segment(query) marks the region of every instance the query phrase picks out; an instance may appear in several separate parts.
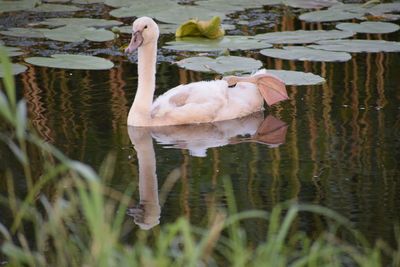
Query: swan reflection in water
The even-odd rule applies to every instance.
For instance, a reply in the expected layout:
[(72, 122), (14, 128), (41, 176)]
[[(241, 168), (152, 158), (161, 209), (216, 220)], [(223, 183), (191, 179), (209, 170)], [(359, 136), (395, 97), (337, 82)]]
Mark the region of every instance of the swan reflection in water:
[[(205, 157), (208, 148), (219, 147), (231, 144), (236, 144), (246, 142), (255, 142), (264, 144), (270, 147), (275, 147), (284, 144), (287, 130), (287, 124), (280, 120), (270, 115), (265, 118), (262, 112), (258, 112), (248, 116), (232, 120), (219, 122), (188, 125), (184, 125), (153, 127), (128, 127), (128, 133), (137, 155), (139, 171), (139, 193), (140, 201), (138, 205), (128, 209), (127, 214), (133, 217), (136, 224), (142, 229), (148, 230), (159, 224), (161, 209), (158, 192), (158, 185), (156, 173), (156, 166), (155, 153), (153, 145), (153, 138), (160, 144), (170, 148), (187, 149), (192, 156), (201, 157)], [(179, 174), (172, 172), (172, 174), (179, 178)]]

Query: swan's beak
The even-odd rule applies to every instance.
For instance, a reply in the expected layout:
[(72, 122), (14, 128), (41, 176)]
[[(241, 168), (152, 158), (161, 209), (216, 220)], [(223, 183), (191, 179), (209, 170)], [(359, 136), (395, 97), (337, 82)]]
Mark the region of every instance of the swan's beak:
[(143, 37), (141, 31), (137, 31), (133, 33), (132, 36), (129, 46), (125, 49), (125, 53), (131, 53), (135, 50), (141, 45), (142, 45), (143, 41)]

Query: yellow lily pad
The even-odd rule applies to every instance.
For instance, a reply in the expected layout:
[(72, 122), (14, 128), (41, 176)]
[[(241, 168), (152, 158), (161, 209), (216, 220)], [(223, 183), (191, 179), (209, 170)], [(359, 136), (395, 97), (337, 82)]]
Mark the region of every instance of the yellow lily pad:
[(198, 36), (205, 37), (211, 39), (216, 39), (220, 37), (224, 36), (225, 32), (221, 25), (221, 20), (219, 16), (214, 16), (211, 20), (205, 21), (201, 21), (196, 19), (192, 19), (187, 21), (179, 26), (175, 34), (177, 38), (190, 36), (193, 37), (200, 37)]

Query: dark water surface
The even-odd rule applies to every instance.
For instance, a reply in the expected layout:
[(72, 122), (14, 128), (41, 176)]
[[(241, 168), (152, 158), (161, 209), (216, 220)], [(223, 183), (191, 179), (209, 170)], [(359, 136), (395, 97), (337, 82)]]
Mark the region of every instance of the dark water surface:
[[(133, 184), (137, 189), (132, 202), (138, 204), (140, 200), (139, 192), (159, 198), (161, 212), (160, 225), (173, 221), (179, 216), (186, 216), (195, 224), (205, 226), (206, 211), (213, 206), (224, 206), (223, 176), (231, 180), (239, 210), (261, 209), (269, 211), (275, 204), (289, 200), (318, 204), (331, 208), (350, 219), (354, 227), (360, 230), (371, 240), (381, 238), (390, 242), (394, 241), (394, 226), (400, 223), (400, 53), (353, 54), (353, 59), (345, 63), (318, 63), (286, 61), (268, 58), (248, 51), (247, 55), (262, 60), (265, 68), (305, 71), (321, 75), (327, 80), (326, 84), (315, 86), (288, 86), (290, 100), (266, 110), (263, 114), (250, 118), (250, 122), (235, 122), (233, 128), (245, 127), (248, 134), (232, 140), (219, 140), (220, 136), (213, 135), (208, 138), (198, 129), (187, 130), (171, 129), (164, 135), (185, 134), (196, 138), (199, 134), (203, 134), (195, 145), (197, 149), (188, 150), (182, 136), (175, 138), (181, 140), (175, 148), (160, 143), (162, 133), (145, 131), (136, 149), (145, 151), (139, 166), (138, 151), (133, 147), (126, 123), (127, 114), (134, 97), (137, 84), (137, 73), (133, 55), (130, 62), (125, 56), (104, 55), (117, 65), (109, 71), (73, 71), (29, 66), (27, 73), (16, 76), (19, 96), (25, 98), (28, 104), (30, 120), (40, 136), (74, 159), (80, 160), (98, 169), (107, 155), (111, 152), (117, 156), (115, 173), (109, 183), (114, 189), (122, 191)], [(179, 84), (206, 79), (213, 79), (214, 75), (185, 71), (168, 62), (163, 61), (157, 66), (157, 95)], [(300, 23), (290, 14), (283, 14), (275, 28), (267, 30), (316, 29), (322, 25)], [(266, 229), (265, 222), (255, 220), (244, 223), (252, 240), (259, 241)], [(311, 232), (319, 230), (323, 227), (314, 216), (302, 216), (297, 227)], [(1, 169), (11, 166), (18, 175), (18, 164), (5, 155), (10, 152), (1, 146)], [(157, 217), (157, 208), (142, 200), (142, 205), (136, 205), (129, 213), (138, 217), (139, 210), (148, 206), (153, 217)], [(365, 35), (371, 39), (400, 40), (400, 35), (395, 33), (388, 35)], [(263, 118), (274, 119), (265, 133), (260, 128)], [(148, 177), (139, 191), (139, 167), (146, 171), (140, 174)], [(214, 147), (206, 150), (198, 148), (214, 139)], [(151, 135), (159, 137), (154, 140), (154, 155), (151, 149)], [(152, 176), (153, 158), (155, 162), (157, 178)], [(253, 33), (243, 25), (241, 32)], [(209, 130), (209, 134), (214, 134), (218, 125)], [(106, 49), (117, 50), (110, 44), (106, 44)], [(125, 219), (132, 222), (132, 227), (137, 228), (131, 217)], [(165, 36), (164, 40), (171, 40), (174, 36)], [(258, 140), (251, 139), (257, 131)], [(128, 42), (128, 37), (123, 39), (122, 43)], [(159, 50), (167, 57), (166, 51)]]

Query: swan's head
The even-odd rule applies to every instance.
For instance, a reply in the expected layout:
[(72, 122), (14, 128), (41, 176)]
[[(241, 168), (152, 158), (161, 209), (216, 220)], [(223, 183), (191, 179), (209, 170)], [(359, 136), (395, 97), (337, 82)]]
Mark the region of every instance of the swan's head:
[(147, 46), (148, 44), (157, 42), (159, 35), (159, 29), (157, 25), (152, 18), (146, 17), (140, 17), (133, 22), (132, 29), (132, 37), (129, 46), (125, 50), (125, 52), (130, 53), (139, 47)]

